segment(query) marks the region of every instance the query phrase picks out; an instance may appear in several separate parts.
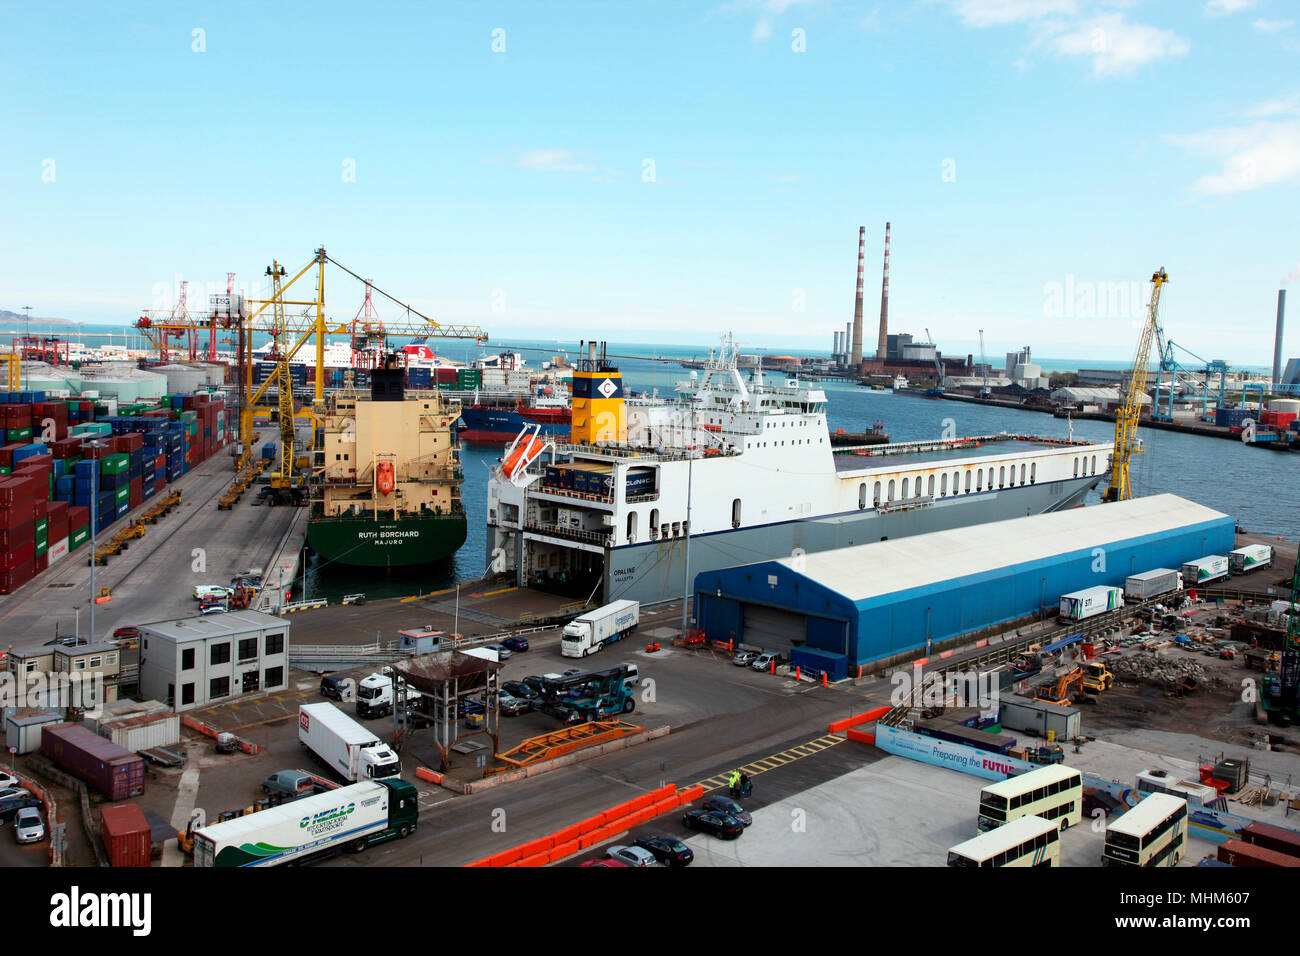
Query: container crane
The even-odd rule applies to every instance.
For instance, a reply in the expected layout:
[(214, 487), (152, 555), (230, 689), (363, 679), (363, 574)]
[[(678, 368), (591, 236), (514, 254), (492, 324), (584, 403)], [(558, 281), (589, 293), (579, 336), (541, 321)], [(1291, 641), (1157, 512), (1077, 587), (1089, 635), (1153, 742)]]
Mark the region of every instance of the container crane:
[(1158, 308), (1162, 287), (1168, 280), (1166, 270), (1162, 267), (1152, 275), (1153, 288), (1145, 322), (1138, 343), (1134, 364), (1126, 387), (1121, 396), (1121, 403), (1116, 412), (1114, 446), (1110, 484), (1103, 496), (1105, 502), (1131, 499), (1130, 461), (1133, 455), (1143, 452), (1142, 441), (1137, 435), (1142, 409), (1141, 399), (1144, 395), (1151, 348), (1158, 326)]

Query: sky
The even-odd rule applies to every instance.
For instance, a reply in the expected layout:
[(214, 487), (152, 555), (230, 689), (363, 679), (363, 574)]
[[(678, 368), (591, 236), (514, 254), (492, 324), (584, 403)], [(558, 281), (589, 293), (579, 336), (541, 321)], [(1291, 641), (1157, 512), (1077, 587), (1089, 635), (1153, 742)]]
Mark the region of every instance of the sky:
[[(1293, 0), (780, 0), (318, 3), (11, 3), (0, 14), (0, 308), (87, 322), (132, 323), (142, 309), (171, 307), (184, 278), (191, 304), (225, 288), (227, 271), (254, 296), (272, 259), (296, 273), (318, 248), (442, 322), (477, 324), (493, 335), (697, 344), (728, 330), (755, 347), (827, 349), (853, 313), (859, 226), (866, 226), (866, 353), (874, 351), (885, 221), (891, 222), (890, 325), (958, 355), (977, 351), (980, 328), (990, 357), (1026, 343), (1040, 356), (1122, 359), (1132, 355), (1155, 269), (1169, 271), (1160, 314), (1167, 336), (1198, 357), (1270, 364), (1278, 288), (1300, 279), (1300, 3)], [(334, 269), (326, 274), (330, 313), (350, 319), (363, 299), (359, 283)], [(1286, 354), (1300, 355), (1300, 331), (1291, 332)]]

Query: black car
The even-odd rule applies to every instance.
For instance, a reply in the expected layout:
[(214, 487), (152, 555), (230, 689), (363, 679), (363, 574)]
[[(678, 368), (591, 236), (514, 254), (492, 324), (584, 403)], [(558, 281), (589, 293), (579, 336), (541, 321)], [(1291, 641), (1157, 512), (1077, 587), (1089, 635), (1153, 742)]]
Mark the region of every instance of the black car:
[(683, 817), (683, 824), (689, 829), (703, 831), (722, 839), (734, 839), (740, 836), (744, 831), (744, 826), (735, 818), (725, 813), (710, 810), (698, 809), (687, 811)]
[(59, 636), (52, 640), (45, 642), (45, 646), (75, 646), (83, 642), (81, 638), (74, 636)]
[(523, 682), (517, 681), (506, 681), (501, 686), (503, 690), (519, 700), (530, 702), (540, 700), (541, 696), (536, 688)]
[(715, 795), (705, 799), (702, 806), (706, 810), (722, 813), (734, 818), (747, 828), (752, 822), (752, 816), (736, 801), (728, 797)]
[(693, 851), (679, 840), (665, 836), (651, 835), (638, 838), (634, 841), (634, 845), (647, 850), (652, 853), (660, 864), (668, 866), (684, 866), (690, 864), (693, 860)]
[(321, 680), (319, 691), (321, 695), (334, 700), (339, 701), (343, 701), (343, 691), (347, 678), (340, 675), (325, 675)]
[(13, 818), (19, 810), (29, 807), (42, 807), (41, 800), (29, 792), (24, 791), (21, 795), (15, 795), (0, 799), (0, 822), (5, 822)]

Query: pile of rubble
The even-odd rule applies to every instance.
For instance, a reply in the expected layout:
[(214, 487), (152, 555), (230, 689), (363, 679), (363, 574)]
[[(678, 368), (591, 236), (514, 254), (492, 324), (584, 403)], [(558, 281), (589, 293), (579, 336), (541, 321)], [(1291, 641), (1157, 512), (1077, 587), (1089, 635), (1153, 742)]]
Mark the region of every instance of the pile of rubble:
[(1119, 679), (1151, 684), (1169, 689), (1180, 687), (1189, 690), (1199, 686), (1218, 686), (1224, 682), (1221, 676), (1205, 667), (1193, 658), (1162, 658), (1154, 656), (1133, 655), (1120, 658), (1107, 664)]

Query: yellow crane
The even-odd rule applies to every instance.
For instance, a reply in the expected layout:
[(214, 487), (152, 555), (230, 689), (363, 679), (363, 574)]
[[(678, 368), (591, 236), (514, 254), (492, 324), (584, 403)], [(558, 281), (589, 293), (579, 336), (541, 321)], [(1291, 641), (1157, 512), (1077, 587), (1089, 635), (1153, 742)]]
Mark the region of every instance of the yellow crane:
[(1153, 288), (1144, 326), (1138, 342), (1136, 357), (1120, 406), (1116, 412), (1114, 446), (1110, 484), (1103, 496), (1103, 501), (1110, 502), (1130, 499), (1132, 495), (1130, 476), (1130, 459), (1143, 451), (1142, 441), (1137, 435), (1142, 408), (1141, 400), (1146, 391), (1150, 349), (1158, 327), (1157, 314), (1162, 287), (1169, 279), (1162, 266), (1152, 277)]

